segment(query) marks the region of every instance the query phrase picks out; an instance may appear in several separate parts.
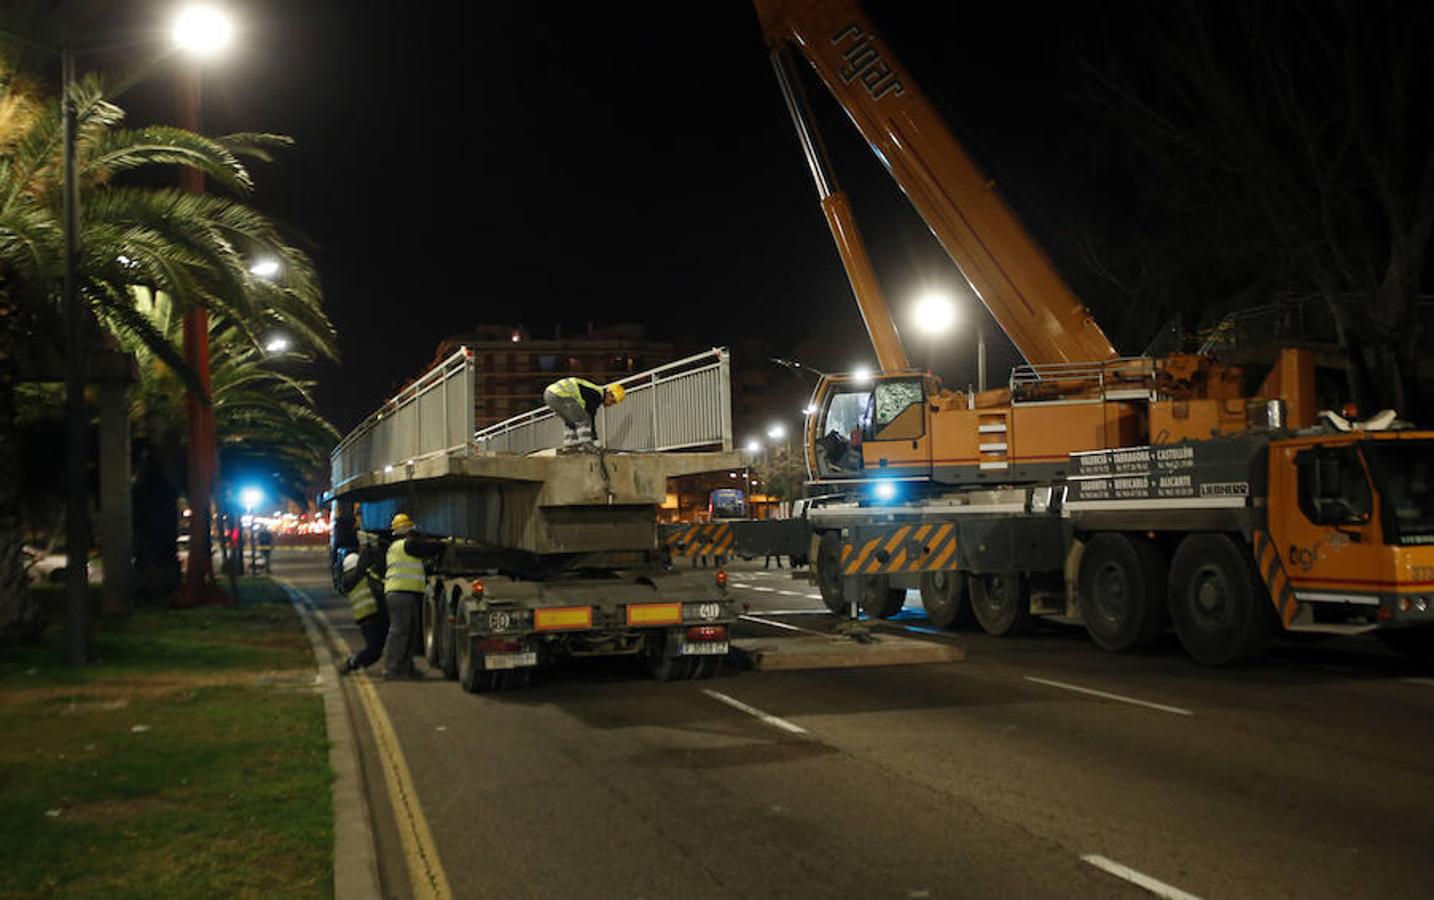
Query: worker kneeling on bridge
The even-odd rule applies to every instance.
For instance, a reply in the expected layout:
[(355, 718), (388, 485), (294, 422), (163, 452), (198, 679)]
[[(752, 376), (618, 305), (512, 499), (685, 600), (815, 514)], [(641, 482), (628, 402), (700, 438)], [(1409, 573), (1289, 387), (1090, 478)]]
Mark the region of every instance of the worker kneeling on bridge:
[(625, 391), (621, 385), (616, 383), (603, 387), (579, 377), (566, 377), (551, 384), (544, 390), (544, 404), (565, 422), (563, 449), (568, 451), (596, 449), (595, 419), (599, 408), (618, 404), (624, 399)]
[(382, 656), (389, 629), (389, 621), (383, 588), (384, 559), (378, 548), (369, 546), (360, 551), (349, 551), (343, 559), (340, 586), (351, 605), (355, 621), (359, 627), (365, 644), (361, 650), (347, 657), (340, 665), (340, 674), (348, 674), (373, 664)]

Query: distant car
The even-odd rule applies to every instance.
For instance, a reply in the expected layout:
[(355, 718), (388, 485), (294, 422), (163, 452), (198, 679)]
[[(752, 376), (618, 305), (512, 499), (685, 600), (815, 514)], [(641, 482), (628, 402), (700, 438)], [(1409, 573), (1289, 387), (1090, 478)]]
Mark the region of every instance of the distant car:
[[(49, 553), (31, 545), (23, 545), (22, 550), (23, 563), (31, 585), (48, 584), (63, 584), (67, 576), (68, 559), (65, 554)], [(94, 573), (87, 564), (87, 578), (93, 579)]]

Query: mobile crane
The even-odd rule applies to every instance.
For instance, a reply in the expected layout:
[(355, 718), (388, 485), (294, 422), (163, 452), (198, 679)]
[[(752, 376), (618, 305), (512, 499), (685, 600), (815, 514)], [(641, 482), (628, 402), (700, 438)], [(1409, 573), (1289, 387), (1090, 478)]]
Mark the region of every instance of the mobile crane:
[[(1183, 646), (1200, 663), (1220, 665), (1253, 659), (1276, 630), (1348, 633), (1375, 631), (1401, 650), (1434, 647), (1434, 432), (1396, 429), (1393, 413), (1360, 424), (1316, 411), (1313, 359), (1305, 349), (1283, 348), (1265, 373), (1246, 371), (1204, 356), (1121, 357), (853, 0), (755, 0), (774, 68), (881, 369), (878, 376), (832, 375), (818, 382), (804, 432), (810, 481), (842, 488), (832, 500), (809, 510), (815, 576), (829, 609), (887, 616), (900, 609), (907, 587), (918, 587), (932, 622), (944, 626), (978, 624), (991, 635), (1017, 634), (1043, 613), (1079, 617), (1096, 643), (1115, 652), (1148, 646), (1171, 620)], [(910, 367), (845, 194), (839, 191), (796, 72), (795, 53), (805, 57), (1025, 359), (1002, 389), (978, 392), (945, 391), (931, 374)]]

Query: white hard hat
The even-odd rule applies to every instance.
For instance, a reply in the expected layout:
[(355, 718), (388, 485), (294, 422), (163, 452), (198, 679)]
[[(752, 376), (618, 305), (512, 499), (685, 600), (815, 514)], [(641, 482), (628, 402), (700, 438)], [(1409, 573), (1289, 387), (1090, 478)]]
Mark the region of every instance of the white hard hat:
[(345, 573), (351, 572), (357, 569), (359, 564), (359, 553), (350, 550), (344, 558), (342, 566)]

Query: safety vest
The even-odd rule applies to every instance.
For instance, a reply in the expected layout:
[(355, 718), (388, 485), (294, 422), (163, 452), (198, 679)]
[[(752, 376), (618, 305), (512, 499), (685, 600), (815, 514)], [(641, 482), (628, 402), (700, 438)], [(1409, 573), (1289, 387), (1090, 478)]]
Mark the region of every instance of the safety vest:
[(555, 382), (548, 386), (548, 390), (559, 396), (568, 397), (581, 402), (582, 398), (580, 387), (585, 386), (600, 393), (605, 392), (603, 387), (578, 377), (566, 377)]
[(426, 586), (425, 574), (422, 560), (407, 553), (404, 547), (405, 542), (404, 538), (396, 538), (387, 550), (384, 588), (386, 593), (406, 592), (423, 594)]
[(377, 601), (372, 592), (367, 574), (366, 573), (346, 595), (351, 604), (355, 621), (359, 622), (378, 613)]

